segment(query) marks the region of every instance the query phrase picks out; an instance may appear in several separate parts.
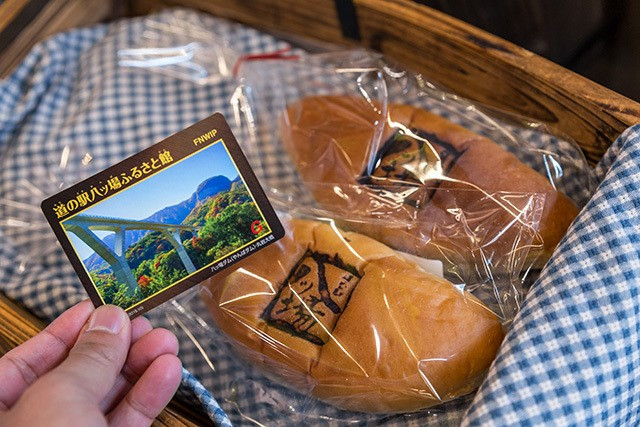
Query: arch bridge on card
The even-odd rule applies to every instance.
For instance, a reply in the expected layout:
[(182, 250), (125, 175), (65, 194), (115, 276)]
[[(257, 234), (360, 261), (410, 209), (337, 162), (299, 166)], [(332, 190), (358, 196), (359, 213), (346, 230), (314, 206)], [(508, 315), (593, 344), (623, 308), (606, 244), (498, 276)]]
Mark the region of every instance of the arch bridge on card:
[[(162, 233), (164, 237), (175, 249), (186, 269), (189, 275), (197, 270), (182, 244), (179, 231), (189, 231), (195, 235), (203, 227), (195, 226), (168, 224), (155, 222), (86, 215), (77, 215), (63, 223), (64, 228), (68, 231), (75, 234), (110, 265), (118, 282), (126, 284), (128, 296), (132, 295), (139, 286), (125, 257), (126, 252), (125, 231), (130, 230), (143, 230), (158, 231)], [(115, 235), (114, 249), (110, 249), (93, 231), (113, 231)]]

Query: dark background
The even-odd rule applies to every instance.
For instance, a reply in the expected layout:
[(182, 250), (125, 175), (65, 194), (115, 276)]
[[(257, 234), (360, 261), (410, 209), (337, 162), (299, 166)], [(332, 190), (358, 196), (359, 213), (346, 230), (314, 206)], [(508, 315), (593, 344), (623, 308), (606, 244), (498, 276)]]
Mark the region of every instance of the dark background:
[(640, 14), (640, 0), (494, 0), (490, 1), (468, 0), (419, 0), (419, 2), (439, 10), (499, 36), (532, 51), (630, 98), (640, 102)]

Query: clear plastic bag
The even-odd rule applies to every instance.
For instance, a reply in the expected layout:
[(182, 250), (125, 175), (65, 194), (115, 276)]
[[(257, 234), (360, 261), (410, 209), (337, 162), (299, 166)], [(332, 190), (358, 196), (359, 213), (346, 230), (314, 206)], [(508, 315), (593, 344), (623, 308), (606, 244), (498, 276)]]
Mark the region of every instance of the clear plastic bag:
[(129, 48), (117, 51), (119, 65), (126, 67), (142, 68), (201, 84), (211, 84), (232, 76), (234, 67), (242, 55), (229, 43), (229, 35), (217, 33), (204, 25), (199, 15), (186, 10), (177, 9), (168, 19), (160, 19), (153, 17), (145, 19), (143, 30), (137, 39), (137, 43)]
[[(224, 389), (215, 391), (219, 397), (240, 407), (240, 390), (266, 394), (267, 419), (309, 422), (315, 420), (362, 421), (381, 414), (413, 412), (466, 395), (480, 384), (503, 338), (505, 327), (499, 306), (485, 304), (470, 292), (466, 283), (477, 283), (476, 272), (465, 261), (444, 265), (395, 250), (360, 233), (344, 231), (322, 211), (302, 208), (279, 213), (287, 232), (285, 237), (229, 270), (213, 277), (201, 287), (200, 298), (186, 298), (174, 304), (182, 311), (178, 316), (202, 349), (224, 346), (233, 355), (239, 355), (242, 373)], [(494, 238), (477, 220), (503, 214), (501, 203), (509, 199), (520, 220), (503, 232), (514, 239), (510, 262), (522, 263), (527, 251), (527, 242), (533, 241), (544, 198), (534, 194), (496, 193), (479, 199), (474, 207), (457, 217), (466, 217), (464, 233), (453, 213), (449, 223), (442, 223), (434, 233), (446, 247), (442, 247), (443, 253), (453, 257), (481, 247)], [(496, 285), (510, 282), (510, 277), (491, 277)], [(453, 212), (458, 205), (455, 197), (450, 197), (448, 208)], [(353, 229), (355, 219), (343, 220), (341, 224)], [(222, 361), (214, 359), (209, 361), (213, 367)]]
[[(518, 311), (528, 283), (545, 262), (594, 187), (594, 180), (585, 159), (576, 144), (549, 134), (542, 125), (494, 111), (489, 114), (481, 108), (440, 89), (419, 75), (391, 67), (380, 56), (358, 50), (306, 56), (296, 61), (249, 61), (239, 68), (240, 85), (233, 98), (235, 128), (253, 166), (289, 229), (286, 239), (202, 286), (201, 297), (176, 304), (202, 337), (198, 342), (202, 347), (224, 345), (239, 358), (243, 373), (226, 388), (216, 391), (220, 397), (240, 409), (243, 389), (265, 396), (262, 413), (268, 422), (287, 420), (306, 423), (321, 420), (356, 422), (379, 421), (381, 413), (406, 413), (428, 408), (429, 413), (441, 413), (458, 400), (432, 410), (433, 406), (467, 395), (480, 384), (506, 329)], [(440, 299), (442, 292), (454, 299)]]
[[(522, 271), (539, 270), (549, 257), (571, 222), (594, 189), (594, 179), (583, 154), (575, 143), (550, 135), (542, 125), (500, 112), (485, 113), (483, 109), (438, 88), (420, 75), (394, 68), (377, 55), (360, 50), (306, 56), (297, 61), (248, 62), (240, 68), (240, 86), (235, 95), (236, 125), (245, 132), (241, 139), (263, 181), (274, 197), (292, 205), (313, 205), (332, 211), (337, 217), (352, 216), (406, 223), (411, 232), (429, 237), (429, 230), (416, 230), (416, 220), (428, 228), (439, 224), (443, 201), (452, 193), (472, 204), (480, 194), (498, 191), (545, 195), (545, 206), (540, 219), (539, 235), (535, 240)], [(369, 228), (370, 235), (397, 249), (423, 256), (431, 253), (417, 249), (415, 238), (403, 241), (381, 228)], [(488, 257), (478, 268), (490, 271), (498, 269)], [(340, 190), (346, 186), (359, 194), (346, 197)], [(373, 204), (386, 207), (384, 213), (372, 208)]]
[(144, 69), (203, 85), (210, 85), (234, 77), (239, 66), (245, 61), (252, 60), (280, 59), (284, 58), (297, 59), (301, 51), (292, 53), (289, 46), (270, 52), (263, 52), (259, 49), (256, 53), (245, 52), (238, 40), (243, 36), (232, 26), (226, 25), (223, 29), (213, 28), (204, 21), (202, 16), (186, 9), (175, 9), (170, 16), (153, 16), (145, 19), (143, 27), (133, 46), (123, 49), (119, 49), (117, 53), (119, 66)]

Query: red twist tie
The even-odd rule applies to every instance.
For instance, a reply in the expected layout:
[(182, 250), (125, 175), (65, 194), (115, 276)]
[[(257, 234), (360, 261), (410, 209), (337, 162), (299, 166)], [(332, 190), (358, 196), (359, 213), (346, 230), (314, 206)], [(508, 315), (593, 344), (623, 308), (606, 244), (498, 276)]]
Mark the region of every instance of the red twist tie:
[(287, 47), (273, 52), (256, 54), (249, 54), (241, 55), (234, 65), (233, 69), (233, 73), (234, 79), (237, 75), (240, 65), (244, 62), (255, 60), (266, 60), (275, 59), (292, 60), (296, 60), (300, 58), (300, 56), (296, 54), (286, 54), (291, 51), (291, 47)]

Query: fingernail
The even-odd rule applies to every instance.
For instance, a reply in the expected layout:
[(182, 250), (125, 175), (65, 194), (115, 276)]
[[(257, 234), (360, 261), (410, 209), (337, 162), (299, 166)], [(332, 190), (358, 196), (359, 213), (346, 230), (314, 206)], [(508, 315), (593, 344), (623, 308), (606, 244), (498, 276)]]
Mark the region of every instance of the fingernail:
[(126, 320), (126, 313), (118, 307), (111, 305), (105, 305), (96, 309), (90, 318), (87, 331), (102, 331), (117, 335), (122, 329)]

